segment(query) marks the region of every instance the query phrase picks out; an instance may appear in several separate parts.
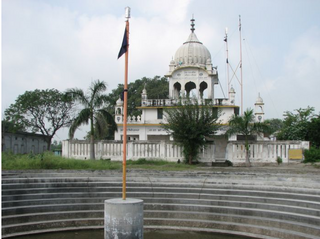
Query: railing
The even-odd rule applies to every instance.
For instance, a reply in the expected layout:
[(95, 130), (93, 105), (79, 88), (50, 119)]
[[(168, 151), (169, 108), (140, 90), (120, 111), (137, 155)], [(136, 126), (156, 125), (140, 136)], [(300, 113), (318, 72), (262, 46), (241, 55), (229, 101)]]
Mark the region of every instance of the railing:
[[(183, 99), (143, 99), (141, 102), (141, 106), (144, 107), (164, 107), (177, 106), (181, 101), (182, 103), (183, 104), (190, 100), (187, 98)], [(217, 106), (226, 105), (233, 105), (235, 104), (231, 104), (230, 100), (226, 98), (217, 98), (213, 101), (212, 99), (198, 99), (199, 104), (212, 104)]]
[[(288, 153), (289, 149), (309, 149), (309, 142), (305, 141), (256, 141), (249, 143), (249, 157), (251, 161), (256, 163), (263, 162), (271, 162), (275, 164), (277, 157), (281, 157), (284, 163), (288, 163), (289, 161)], [(238, 142), (229, 142), (227, 149), (227, 159), (235, 163), (243, 163), (246, 157), (245, 142), (241, 141), (242, 142), (236, 141)]]
[[(183, 161), (182, 147), (178, 146), (172, 141), (129, 141), (127, 145), (127, 158), (134, 160), (141, 158), (157, 159), (157, 158), (175, 162), (179, 159)], [(275, 163), (278, 156), (282, 158), (284, 164), (289, 162), (288, 151), (290, 149), (309, 149), (309, 142), (303, 141), (256, 141), (254, 142), (250, 142), (250, 159), (252, 163)], [(123, 160), (122, 159), (123, 146), (122, 141), (97, 141), (95, 144), (95, 155), (96, 159), (109, 159), (117, 161)], [(81, 159), (89, 159), (90, 155), (90, 145), (89, 141), (81, 140), (76, 140), (72, 141), (63, 141), (62, 146), (62, 157)], [(235, 165), (244, 163), (246, 158), (245, 145), (244, 141), (238, 141), (234, 142), (230, 141), (227, 145), (225, 159), (229, 160), (235, 164)], [(200, 162), (213, 162), (217, 160), (215, 157), (216, 148), (215, 144), (208, 144), (206, 147), (201, 149), (199, 153), (199, 158)]]
[[(127, 144), (127, 158), (134, 160), (141, 158), (158, 159), (164, 159), (168, 161), (172, 161), (176, 162), (178, 159), (183, 160), (182, 148), (178, 146), (171, 141), (129, 141)], [(95, 144), (95, 159), (110, 159), (116, 161), (122, 160), (123, 156), (123, 146), (122, 141), (97, 141)], [(81, 159), (90, 159), (90, 145), (89, 141), (81, 140), (74, 140), (72, 141), (63, 141), (62, 146), (62, 157)], [(215, 146), (213, 144), (209, 144), (206, 148), (200, 150), (199, 155), (200, 160), (205, 162), (214, 158), (214, 152)]]

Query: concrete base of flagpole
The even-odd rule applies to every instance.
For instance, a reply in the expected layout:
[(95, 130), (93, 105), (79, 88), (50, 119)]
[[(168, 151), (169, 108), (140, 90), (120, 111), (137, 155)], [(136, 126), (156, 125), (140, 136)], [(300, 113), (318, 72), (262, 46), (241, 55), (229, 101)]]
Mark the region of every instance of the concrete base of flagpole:
[(139, 199), (127, 198), (125, 201), (121, 198), (117, 198), (113, 199), (105, 200), (104, 219), (104, 239), (143, 239), (143, 200)]

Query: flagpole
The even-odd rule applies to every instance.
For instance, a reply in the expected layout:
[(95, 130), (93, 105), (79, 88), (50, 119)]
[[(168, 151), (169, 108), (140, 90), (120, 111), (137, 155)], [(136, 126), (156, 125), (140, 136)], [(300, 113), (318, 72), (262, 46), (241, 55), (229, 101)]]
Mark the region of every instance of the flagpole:
[(228, 30), (226, 27), (225, 32), (225, 37), (224, 41), (226, 42), (226, 59), (227, 75), (227, 90), (228, 90), (227, 94), (229, 95), (230, 89), (230, 85), (231, 81), (230, 83), (229, 72), (229, 64), (228, 55), (229, 57), (228, 50), (228, 37), (227, 32), (228, 34)]
[(127, 17), (126, 23), (126, 27), (127, 45), (127, 49), (125, 53), (125, 71), (124, 92), (124, 109), (123, 130), (123, 176), (122, 195), (122, 199), (126, 201), (126, 165), (127, 145), (127, 110), (128, 90), (128, 66), (129, 46), (129, 28), (130, 8), (126, 6), (126, 19)]
[(243, 110), (244, 112), (243, 105), (243, 72), (242, 68), (243, 70), (242, 63), (242, 47), (241, 26), (241, 15), (239, 15), (239, 27), (240, 43), (240, 69), (241, 79), (240, 77), (241, 81), (241, 115), (243, 115)]

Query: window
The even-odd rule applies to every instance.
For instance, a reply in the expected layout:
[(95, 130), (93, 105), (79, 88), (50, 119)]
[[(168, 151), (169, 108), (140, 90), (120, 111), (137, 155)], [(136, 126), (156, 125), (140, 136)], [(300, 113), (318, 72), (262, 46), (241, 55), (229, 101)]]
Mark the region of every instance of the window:
[(158, 108), (157, 111), (157, 119), (163, 119), (163, 108)]

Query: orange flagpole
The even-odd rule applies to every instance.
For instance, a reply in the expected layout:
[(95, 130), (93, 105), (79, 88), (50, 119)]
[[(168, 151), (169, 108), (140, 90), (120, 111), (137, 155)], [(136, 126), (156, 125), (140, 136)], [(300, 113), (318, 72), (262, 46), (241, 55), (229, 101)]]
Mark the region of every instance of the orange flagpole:
[(243, 74), (242, 57), (242, 45), (241, 28), (241, 15), (239, 15), (239, 28), (240, 44), (240, 66), (241, 82), (241, 114), (242, 116), (244, 111), (243, 106)]
[(125, 72), (124, 93), (124, 109), (123, 130), (123, 178), (122, 195), (122, 199), (126, 201), (126, 165), (127, 145), (127, 110), (128, 90), (128, 66), (129, 46), (129, 27), (130, 9), (128, 6), (126, 9), (126, 19), (127, 17), (126, 24), (127, 45), (127, 49), (125, 53)]

